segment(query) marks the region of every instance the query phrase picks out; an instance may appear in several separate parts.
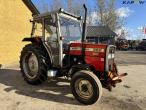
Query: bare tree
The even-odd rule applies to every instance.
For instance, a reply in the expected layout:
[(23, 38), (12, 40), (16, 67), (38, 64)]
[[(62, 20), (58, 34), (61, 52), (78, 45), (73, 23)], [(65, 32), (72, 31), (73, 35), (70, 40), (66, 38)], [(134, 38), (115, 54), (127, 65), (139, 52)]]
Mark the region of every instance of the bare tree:
[(42, 8), (43, 10), (48, 12), (49, 10), (48, 4), (44, 2), (46, 1), (42, 0), (41, 4), (42, 2)]
[(99, 18), (96, 11), (89, 10), (88, 12), (87, 23), (89, 25), (90, 25), (94, 26), (98, 24), (98, 20)]
[(86, 0), (66, 0), (67, 5), (67, 9), (68, 11), (77, 15), (80, 15), (82, 13), (82, 9), (83, 5), (84, 4)]
[(99, 24), (108, 26), (109, 27), (113, 30), (115, 30), (121, 27), (124, 23), (124, 19), (121, 18), (117, 15), (115, 7), (115, 0), (108, 0), (108, 3), (107, 0), (96, 0), (96, 7), (97, 5), (96, 10), (99, 17)]
[(49, 11), (49, 7), (47, 3), (46, 4), (45, 0), (41, 0), (41, 2), (39, 1), (35, 4), (37, 8), (38, 8), (40, 12), (45, 12)]
[(73, 12), (73, 10), (74, 0), (66, 0), (67, 5), (67, 9), (69, 12)]
[(51, 0), (51, 4), (52, 2), (51, 6), (51, 10), (56, 10), (64, 7), (64, 5), (62, 1), (63, 0)]
[(68, 12), (73, 13), (77, 15), (80, 15), (82, 11), (83, 2), (84, 4), (86, 0), (50, 0), (50, 1), (49, 5), (46, 1), (45, 3), (45, 0), (41, 0), (41, 2), (39, 2), (38, 6), (40, 10), (44, 12), (52, 10), (55, 10), (61, 8), (65, 8)]
[(105, 0), (96, 0), (96, 3), (98, 8), (98, 12), (99, 14), (98, 13), (100, 20), (99, 18), (100, 23), (103, 23), (104, 16), (105, 10), (106, 12), (105, 5)]

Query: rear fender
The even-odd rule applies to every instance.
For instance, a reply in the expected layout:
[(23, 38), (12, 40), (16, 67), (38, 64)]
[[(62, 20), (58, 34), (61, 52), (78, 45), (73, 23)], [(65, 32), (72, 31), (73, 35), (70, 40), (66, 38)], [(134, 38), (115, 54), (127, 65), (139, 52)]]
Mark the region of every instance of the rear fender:
[(33, 37), (31, 38), (25, 38), (21, 41), (26, 42), (39, 43), (43, 42), (42, 41), (41, 38), (37, 37)]
[(53, 60), (52, 59), (51, 50), (48, 49), (45, 43), (43, 43), (42, 39), (39, 37), (33, 37), (31, 38), (25, 38), (21, 41), (26, 42), (30, 42), (35, 43), (41, 45), (48, 54), (48, 55), (50, 59), (51, 63), (51, 65)]
[(78, 65), (73, 65), (72, 67), (73, 69), (84, 70), (90, 70), (91, 66), (92, 65), (86, 64), (76, 64)]
[(91, 71), (91, 65), (87, 64), (75, 64), (77, 65), (73, 65), (71, 68), (69, 72), (69, 76), (73, 77), (72, 76), (78, 71), (83, 70)]

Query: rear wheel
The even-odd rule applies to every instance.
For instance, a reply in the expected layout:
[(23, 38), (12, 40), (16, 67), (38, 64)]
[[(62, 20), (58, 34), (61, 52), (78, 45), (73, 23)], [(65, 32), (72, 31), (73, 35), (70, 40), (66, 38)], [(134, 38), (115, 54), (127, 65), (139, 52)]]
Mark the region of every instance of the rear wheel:
[(37, 85), (35, 84), (40, 84), (46, 80), (47, 78), (47, 71), (50, 66), (49, 59), (47, 56), (47, 54), (41, 46), (36, 44), (29, 44), (27, 45), (23, 48), (23, 49), (21, 53), (20, 60), (20, 66), (22, 74), (25, 80), (30, 84)]
[(80, 102), (84, 104), (85, 104), (89, 105), (94, 103), (99, 100), (100, 100), (100, 98), (102, 94), (102, 86), (99, 80), (96, 75), (95, 76), (92, 72), (88, 71), (83, 71), (85, 70), (81, 71), (80, 71), (74, 74), (71, 80), (71, 90), (75, 98)]

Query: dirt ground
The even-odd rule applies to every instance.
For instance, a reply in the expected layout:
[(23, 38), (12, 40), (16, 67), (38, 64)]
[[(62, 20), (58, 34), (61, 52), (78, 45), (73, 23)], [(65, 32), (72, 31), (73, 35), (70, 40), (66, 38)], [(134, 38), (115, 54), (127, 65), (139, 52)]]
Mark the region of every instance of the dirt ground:
[(146, 80), (146, 52), (137, 52), (133, 51), (129, 52), (123, 51), (125, 52), (118, 52), (116, 53), (118, 66), (120, 72), (127, 72), (128, 76), (124, 78), (122, 83), (118, 84), (116, 88), (113, 88), (112, 93), (107, 90), (103, 89), (103, 95), (100, 101), (100, 102), (97, 103), (93, 105), (87, 106), (81, 104), (75, 100), (70, 91), (69, 83), (65, 81), (67, 80), (61, 79), (49, 81), (48, 81), (38, 86), (33, 86), (29, 85), (25, 82), (24, 81), (22, 77), (18, 67), (18, 63), (9, 65), (4, 65), (4, 66), (0, 72), (0, 110), (146, 110), (146, 84), (145, 86)]

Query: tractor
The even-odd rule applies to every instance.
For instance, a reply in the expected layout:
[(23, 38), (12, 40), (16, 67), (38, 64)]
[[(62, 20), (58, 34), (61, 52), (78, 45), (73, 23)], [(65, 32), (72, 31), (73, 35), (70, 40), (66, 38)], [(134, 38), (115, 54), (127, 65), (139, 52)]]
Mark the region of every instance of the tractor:
[[(111, 91), (112, 87), (116, 87), (116, 83), (122, 82), (121, 78), (128, 74), (126, 73), (119, 75), (114, 59), (115, 59), (115, 46), (111, 45), (107, 45), (101, 44), (102, 45), (88, 43), (85, 39), (86, 37), (86, 27), (87, 9), (84, 4), (85, 14), (84, 21), (81, 16), (77, 16), (73, 14), (67, 12), (62, 9), (50, 12), (43, 13), (39, 13), (39, 12), (30, 0), (22, 0), (26, 5), (33, 13), (33, 20), (31, 20), (32, 25), (31, 38), (24, 38), (23, 41), (31, 43), (26, 45), (23, 49), (21, 53), (20, 60), (20, 66), (22, 74), (26, 82), (33, 85), (38, 85), (50, 78), (67, 77), (70, 82), (71, 91), (74, 97), (81, 103), (88, 105), (92, 104), (100, 100), (102, 93), (102, 88), (105, 88)], [(39, 34), (41, 35), (36, 34), (40, 26)]]
[(122, 50), (127, 51), (129, 48), (129, 44), (127, 39), (124, 39), (118, 38), (116, 42), (116, 45), (118, 50)]

